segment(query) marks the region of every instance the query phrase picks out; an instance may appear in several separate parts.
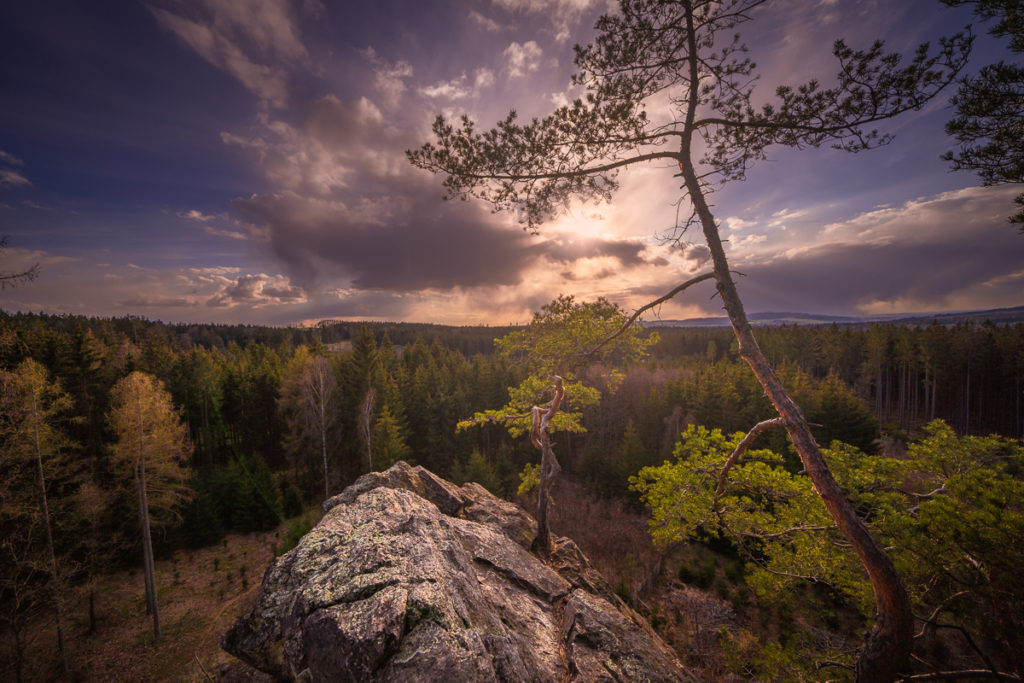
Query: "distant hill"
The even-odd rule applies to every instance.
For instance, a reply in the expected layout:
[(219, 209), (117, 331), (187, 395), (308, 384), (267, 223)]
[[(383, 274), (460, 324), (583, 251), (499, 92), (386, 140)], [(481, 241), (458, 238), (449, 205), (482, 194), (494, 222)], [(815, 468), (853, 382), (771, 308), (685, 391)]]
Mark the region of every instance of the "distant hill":
[[(839, 316), (790, 312), (765, 312), (750, 314), (749, 319), (754, 326), (795, 325), (843, 325), (856, 326), (880, 323), (909, 326), (920, 326), (935, 323), (942, 325), (953, 325), (966, 322), (981, 323), (989, 321), (995, 324), (1005, 324), (1024, 323), (1024, 306), (1015, 307), (970, 311), (869, 316)], [(647, 327), (685, 327), (689, 328), (712, 327), (724, 327), (729, 325), (728, 318), (724, 316), (681, 319), (648, 321), (643, 324)]]

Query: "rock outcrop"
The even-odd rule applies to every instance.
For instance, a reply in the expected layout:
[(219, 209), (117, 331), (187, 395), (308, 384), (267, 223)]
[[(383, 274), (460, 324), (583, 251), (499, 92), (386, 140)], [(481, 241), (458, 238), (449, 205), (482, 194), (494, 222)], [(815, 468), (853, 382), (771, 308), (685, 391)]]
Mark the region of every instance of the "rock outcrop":
[(545, 564), (527, 551), (537, 526), (532, 517), (473, 483), (458, 487), (419, 467), (399, 463), (385, 472), (365, 475), (339, 495), (325, 502), (325, 518), (291, 551), (276, 560), (267, 570), (255, 605), (222, 638), (222, 648), (255, 667), (280, 679), (322, 681), (687, 681), (693, 679), (642, 618), (622, 603), (571, 540), (556, 537), (551, 558)]

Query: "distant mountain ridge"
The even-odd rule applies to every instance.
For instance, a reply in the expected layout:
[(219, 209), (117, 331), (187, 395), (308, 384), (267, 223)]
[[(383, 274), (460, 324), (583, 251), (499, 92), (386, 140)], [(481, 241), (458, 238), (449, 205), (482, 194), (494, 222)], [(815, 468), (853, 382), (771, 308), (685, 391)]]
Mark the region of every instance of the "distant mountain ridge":
[[(1024, 323), (1024, 305), (1016, 307), (954, 312), (902, 314), (867, 316), (842, 316), (793, 312), (759, 312), (748, 316), (751, 323), (756, 326), (789, 325), (846, 325), (855, 326), (882, 323), (896, 325), (917, 326), (935, 323), (942, 325), (953, 325), (966, 322), (981, 323), (989, 321), (995, 324), (1005, 324)], [(729, 325), (729, 319), (723, 316), (681, 319), (644, 321), (644, 327), (723, 327)]]

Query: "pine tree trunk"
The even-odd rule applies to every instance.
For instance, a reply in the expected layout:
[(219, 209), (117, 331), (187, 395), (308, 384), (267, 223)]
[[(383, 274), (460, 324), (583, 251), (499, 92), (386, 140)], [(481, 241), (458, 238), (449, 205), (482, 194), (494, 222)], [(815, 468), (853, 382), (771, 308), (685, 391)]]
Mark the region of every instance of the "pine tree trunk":
[(14, 659), (15, 679), (17, 683), (21, 683), (24, 679), (23, 673), (24, 661), (24, 650), (22, 644), (22, 629), (18, 626), (13, 626), (14, 644), (14, 651), (13, 655)]
[(548, 518), (548, 512), (551, 486), (554, 473), (553, 468), (558, 466), (553, 464), (555, 460), (548, 433), (542, 433), (541, 438), (543, 444), (540, 471), (540, 483), (538, 489), (537, 514), (537, 535), (533, 543), (533, 549), (545, 557), (549, 557), (551, 548)]
[(533, 445), (542, 452), (538, 491), (537, 514), (538, 532), (531, 547), (545, 558), (550, 555), (551, 547), (548, 513), (551, 491), (555, 478), (561, 469), (553, 452), (549, 429), (551, 421), (557, 413), (564, 395), (563, 383), (561, 376), (552, 376), (554, 394), (546, 411), (538, 407), (534, 407), (530, 438)]
[[(825, 463), (802, 412), (786, 391), (758, 347), (734, 283), (714, 218), (707, 205), (697, 174), (689, 164), (690, 152), (687, 139), (680, 156), (685, 162), (681, 171), (712, 256), (717, 287), (737, 339), (741, 356), (751, 368), (784, 422), (789, 436), (816, 491), (843, 535), (851, 543), (870, 579), (876, 603), (875, 625), (862, 650), (856, 666), (856, 678), (858, 682), (894, 681), (908, 659), (912, 642), (912, 615), (906, 590), (889, 557), (879, 548), (863, 522), (856, 514)], [(698, 82), (695, 63), (692, 82)]]
[(56, 628), (59, 654), (61, 659), (62, 669), (65, 674), (69, 673), (69, 665), (64, 635), (63, 620), (63, 589), (60, 579), (55, 552), (47, 498), (38, 421), (38, 407), (33, 396), (33, 425), (39, 484), (40, 504), (46, 535), (48, 557), (53, 585)]
[(152, 615), (155, 641), (159, 641), (162, 636), (160, 627), (156, 585), (155, 584), (155, 570), (150, 529), (146, 488), (145, 461), (140, 459), (138, 481), (139, 485), (140, 523), (142, 527), (145, 580), (147, 595), (147, 606)]

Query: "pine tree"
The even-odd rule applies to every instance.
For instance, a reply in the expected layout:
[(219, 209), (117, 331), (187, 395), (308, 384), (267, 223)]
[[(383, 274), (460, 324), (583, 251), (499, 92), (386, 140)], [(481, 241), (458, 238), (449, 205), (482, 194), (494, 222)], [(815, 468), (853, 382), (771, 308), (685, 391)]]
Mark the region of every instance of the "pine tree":
[(192, 450), (187, 431), (161, 382), (151, 375), (137, 371), (119, 381), (113, 388), (110, 422), (118, 438), (114, 446), (113, 466), (123, 474), (131, 473), (135, 483), (138, 502), (139, 523), (142, 534), (147, 606), (153, 620), (154, 640), (161, 639), (153, 556), (151, 527), (164, 525), (177, 518), (181, 508), (190, 499), (191, 489), (188, 485), (188, 471), (183, 465), (190, 458)]

